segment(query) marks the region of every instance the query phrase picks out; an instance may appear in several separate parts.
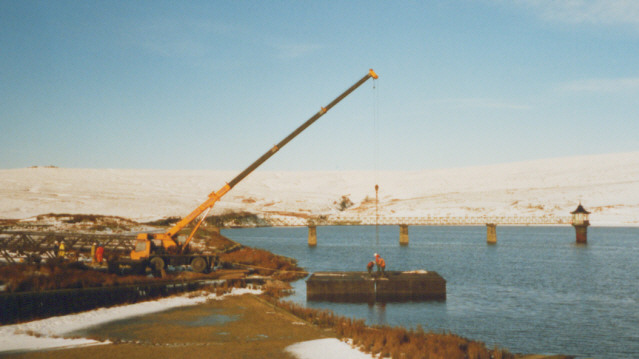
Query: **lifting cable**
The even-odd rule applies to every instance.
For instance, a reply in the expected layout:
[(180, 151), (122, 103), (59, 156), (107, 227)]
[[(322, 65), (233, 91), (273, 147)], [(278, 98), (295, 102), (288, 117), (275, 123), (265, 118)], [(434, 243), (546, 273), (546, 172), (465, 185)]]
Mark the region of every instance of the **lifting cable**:
[(379, 251), (379, 202), (378, 193), (379, 187), (376, 183), (375, 188), (375, 218), (376, 216), (375, 223), (376, 243), (376, 251)]
[(379, 252), (379, 197), (378, 193), (379, 189), (379, 140), (379, 104), (377, 80), (373, 79), (373, 104), (372, 108), (373, 112), (373, 125), (374, 135), (373, 133), (374, 141), (374, 163), (375, 193), (375, 224), (376, 252)]

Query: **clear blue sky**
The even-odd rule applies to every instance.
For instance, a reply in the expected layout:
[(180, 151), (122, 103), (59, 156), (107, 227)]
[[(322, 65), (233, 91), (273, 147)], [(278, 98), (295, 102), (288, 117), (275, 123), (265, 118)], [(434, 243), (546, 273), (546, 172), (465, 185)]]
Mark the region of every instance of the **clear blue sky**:
[(470, 166), (567, 156), (639, 151), (639, 1), (490, 1), (50, 1), (0, 0), (0, 168), (54, 165), (61, 167), (241, 170), (373, 68), (380, 76), (379, 81), (366, 83), (266, 163), (263, 170), (413, 170)]

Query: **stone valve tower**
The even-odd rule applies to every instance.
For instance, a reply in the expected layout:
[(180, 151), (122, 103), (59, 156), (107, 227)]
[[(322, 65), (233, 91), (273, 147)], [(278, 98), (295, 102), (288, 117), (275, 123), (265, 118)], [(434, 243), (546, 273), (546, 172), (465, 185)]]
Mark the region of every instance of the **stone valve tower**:
[(591, 213), (584, 209), (584, 208), (580, 202), (578, 206), (574, 211), (571, 212), (572, 216), (572, 225), (575, 229), (576, 235), (576, 243), (581, 244), (587, 244), (587, 227), (590, 225), (589, 220), (589, 216), (587, 216)]

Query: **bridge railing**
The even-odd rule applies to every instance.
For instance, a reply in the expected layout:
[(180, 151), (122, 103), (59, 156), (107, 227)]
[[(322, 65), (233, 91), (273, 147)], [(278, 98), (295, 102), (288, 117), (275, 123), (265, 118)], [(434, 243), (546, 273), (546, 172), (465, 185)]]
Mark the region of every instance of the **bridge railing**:
[(460, 216), (444, 217), (434, 217), (430, 216), (422, 217), (411, 217), (407, 216), (401, 217), (377, 216), (327, 216), (311, 218), (291, 217), (276, 217), (266, 216), (264, 220), (273, 226), (302, 226), (315, 225), (319, 226), (334, 225), (446, 225), (482, 225), (486, 224), (509, 225), (551, 225), (570, 224), (572, 219), (568, 216), (488, 216), (464, 217)]

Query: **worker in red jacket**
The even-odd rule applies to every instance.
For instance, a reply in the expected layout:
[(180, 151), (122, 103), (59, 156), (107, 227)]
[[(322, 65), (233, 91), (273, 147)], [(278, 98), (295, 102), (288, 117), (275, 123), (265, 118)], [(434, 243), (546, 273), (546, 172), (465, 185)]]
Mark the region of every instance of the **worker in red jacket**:
[(104, 252), (104, 247), (100, 244), (99, 243), (95, 253), (95, 257), (96, 261), (98, 264), (102, 264)]
[(379, 254), (375, 253), (375, 262), (377, 266), (377, 271), (382, 273), (381, 274), (383, 275), (385, 270), (385, 261)]
[(367, 270), (370, 276), (371, 273), (372, 275), (372, 270), (375, 265), (376, 264), (372, 261), (370, 261), (367, 265)]

